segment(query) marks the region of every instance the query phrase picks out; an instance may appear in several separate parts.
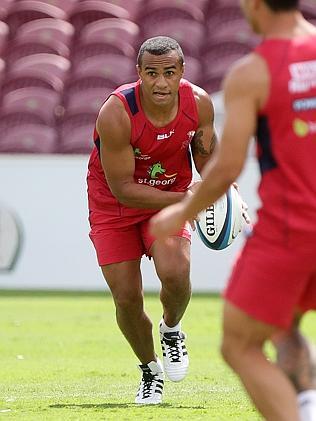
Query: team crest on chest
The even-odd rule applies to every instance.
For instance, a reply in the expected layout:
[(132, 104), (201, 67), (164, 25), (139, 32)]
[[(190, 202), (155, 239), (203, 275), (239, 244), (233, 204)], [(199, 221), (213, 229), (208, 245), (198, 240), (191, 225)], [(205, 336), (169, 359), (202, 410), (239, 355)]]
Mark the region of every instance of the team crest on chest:
[(160, 186), (172, 185), (176, 180), (177, 176), (177, 172), (171, 173), (167, 173), (167, 171), (163, 164), (160, 162), (156, 162), (149, 166), (147, 170), (147, 177), (142, 178), (138, 178), (137, 182), (140, 184), (147, 184), (153, 187), (162, 185)]

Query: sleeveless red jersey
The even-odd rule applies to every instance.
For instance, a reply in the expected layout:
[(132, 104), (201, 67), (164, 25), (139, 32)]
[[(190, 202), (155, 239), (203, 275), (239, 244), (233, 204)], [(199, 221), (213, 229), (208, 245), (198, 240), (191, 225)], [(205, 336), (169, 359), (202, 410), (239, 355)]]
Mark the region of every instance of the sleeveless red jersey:
[[(140, 87), (141, 81), (121, 86), (111, 94), (116, 96), (122, 101), (131, 121), (131, 135), (130, 142), (134, 150), (135, 160), (135, 168), (134, 179), (136, 183), (145, 185), (162, 190), (175, 191), (186, 191), (192, 179), (192, 172), (191, 157), (189, 147), (198, 125), (198, 112), (191, 84), (182, 78), (179, 89), (179, 105), (177, 115), (174, 120), (164, 127), (156, 128), (146, 117), (142, 109), (140, 101)], [(99, 154), (100, 144), (99, 135), (95, 129), (95, 146), (89, 159), (88, 184), (89, 210), (100, 212), (110, 215), (118, 215), (122, 216), (133, 215), (141, 215), (157, 212), (153, 209), (130, 208), (120, 204), (112, 194), (108, 185), (102, 168)]]
[(289, 232), (306, 234), (311, 233), (316, 234), (316, 36), (309, 36), (293, 39), (267, 39), (254, 50), (266, 61), (270, 77), (270, 92), (266, 104), (259, 114), (257, 128), (258, 157), (262, 176), (259, 188), (259, 194), (263, 205), (258, 214), (259, 220), (266, 221), (265, 229), (272, 229), (271, 223), (275, 222), (276, 232), (282, 232), (286, 236)]

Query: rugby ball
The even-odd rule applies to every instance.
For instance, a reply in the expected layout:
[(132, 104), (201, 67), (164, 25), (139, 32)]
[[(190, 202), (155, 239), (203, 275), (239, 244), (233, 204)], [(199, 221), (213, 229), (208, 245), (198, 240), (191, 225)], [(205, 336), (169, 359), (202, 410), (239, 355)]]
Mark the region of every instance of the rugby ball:
[(220, 250), (224, 249), (230, 245), (238, 235), (242, 228), (244, 218), (242, 214), (242, 200), (239, 194), (235, 188), (231, 186), (226, 193), (213, 204), (201, 212), (199, 214), (196, 222), (197, 232), (200, 238), (207, 247), (216, 250)]

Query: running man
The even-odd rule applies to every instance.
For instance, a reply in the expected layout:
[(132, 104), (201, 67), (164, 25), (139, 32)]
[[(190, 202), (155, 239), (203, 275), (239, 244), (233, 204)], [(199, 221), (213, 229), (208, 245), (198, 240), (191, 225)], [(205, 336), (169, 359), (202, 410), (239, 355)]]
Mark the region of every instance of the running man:
[[(290, 421), (316, 421), (316, 390), (315, 367), (309, 345), (299, 331), (300, 320), (307, 310), (316, 309), (316, 103), (316, 28), (306, 21), (298, 9), (298, 0), (241, 0), (241, 7), (253, 30), (265, 38), (254, 52), (237, 62), (227, 74), (224, 84), (226, 118), (221, 141), (214, 157), (203, 171), (204, 179), (192, 196), (188, 196), (182, 201), (161, 211), (152, 221), (152, 232), (156, 237), (163, 238), (175, 232), (188, 220), (195, 217), (198, 212), (218, 199), (241, 172), (246, 159), (249, 141), (253, 135), (257, 135), (259, 154), (258, 158), (262, 175), (259, 191), (262, 204), (253, 234), (248, 240), (230, 278), (225, 294), (222, 353), (224, 358), (238, 375), (257, 408), (267, 420)], [(272, 363), (264, 356), (263, 347), (267, 340), (272, 340), (277, 347), (277, 364)]]
[[(139, 404), (161, 404), (165, 371), (171, 381), (181, 381), (187, 373), (189, 361), (181, 325), (181, 320), (190, 299), (191, 291), (189, 275), (190, 269), (190, 234), (187, 224), (183, 224), (167, 244), (158, 243), (149, 232), (149, 220), (159, 210), (182, 199), (189, 188), (192, 179), (191, 154), (196, 168), (200, 173), (212, 154), (217, 141), (213, 125), (214, 111), (209, 95), (202, 89), (183, 79), (184, 69), (184, 57), (180, 45), (169, 37), (155, 37), (145, 41), (140, 48), (137, 59), (138, 81), (119, 87), (107, 98), (98, 115), (95, 133), (95, 147), (90, 157), (88, 177), (89, 218), (91, 227), (90, 237), (95, 247), (98, 261), (115, 303), (117, 323), (140, 362), (139, 367), (143, 374), (135, 402)], [(160, 298), (163, 309), (163, 315), (159, 327), (163, 358), (163, 366), (158, 358), (153, 345), (152, 323), (144, 311), (142, 276), (140, 268), (141, 257), (145, 254), (152, 258), (161, 284)]]

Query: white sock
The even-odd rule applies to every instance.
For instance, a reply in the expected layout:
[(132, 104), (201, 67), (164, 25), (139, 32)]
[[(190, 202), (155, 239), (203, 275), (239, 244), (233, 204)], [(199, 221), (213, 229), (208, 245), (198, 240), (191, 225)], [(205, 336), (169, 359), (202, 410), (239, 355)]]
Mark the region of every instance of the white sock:
[(162, 318), (159, 324), (160, 328), (160, 332), (162, 333), (169, 332), (177, 331), (181, 331), (181, 322), (180, 322), (176, 325), (172, 327), (167, 326), (163, 318)]
[(298, 396), (298, 403), (299, 407), (300, 421), (316, 421), (316, 390), (307, 390), (299, 393)]
[(163, 370), (161, 361), (157, 358), (157, 361), (152, 361), (147, 364), (151, 370), (154, 374), (163, 374)]

